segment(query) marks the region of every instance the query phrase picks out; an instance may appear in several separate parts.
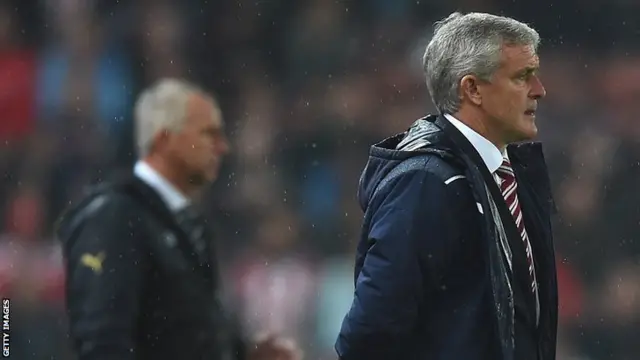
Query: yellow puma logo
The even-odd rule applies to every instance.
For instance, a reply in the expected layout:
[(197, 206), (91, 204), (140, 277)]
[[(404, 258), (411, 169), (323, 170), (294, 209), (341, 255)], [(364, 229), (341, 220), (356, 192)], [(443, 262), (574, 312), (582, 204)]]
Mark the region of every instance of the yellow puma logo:
[(102, 272), (102, 264), (106, 256), (104, 252), (99, 252), (96, 256), (88, 253), (83, 254), (80, 260), (82, 265), (89, 267), (94, 273), (99, 274)]

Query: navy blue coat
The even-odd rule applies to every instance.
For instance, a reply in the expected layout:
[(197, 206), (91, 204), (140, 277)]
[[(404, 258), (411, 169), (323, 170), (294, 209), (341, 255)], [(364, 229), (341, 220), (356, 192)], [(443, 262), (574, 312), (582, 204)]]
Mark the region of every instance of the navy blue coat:
[[(344, 320), (336, 344), (337, 353), (342, 360), (411, 359), (448, 360), (453, 359), (476, 360), (514, 360), (514, 321), (513, 294), (510, 287), (513, 280), (504, 252), (498, 245), (495, 223), (478, 164), (478, 153), (470, 157), (470, 145), (453, 126), (441, 117), (431, 116), (417, 121), (410, 131), (385, 140), (371, 148), (369, 160), (362, 174), (358, 196), (365, 215), (355, 266), (355, 293), (352, 305)], [(519, 184), (518, 193), (532, 243), (538, 280), (541, 306), (538, 346), (541, 360), (555, 360), (557, 316), (557, 290), (550, 218), (553, 205), (547, 172), (540, 144), (509, 146), (508, 150)]]

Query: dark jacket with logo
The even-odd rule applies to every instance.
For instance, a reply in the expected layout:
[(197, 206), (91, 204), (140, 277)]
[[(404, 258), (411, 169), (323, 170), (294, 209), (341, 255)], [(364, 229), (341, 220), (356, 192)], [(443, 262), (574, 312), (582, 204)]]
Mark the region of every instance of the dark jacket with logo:
[(526, 256), (514, 222), (494, 180), (474, 148), (454, 126), (441, 116), (429, 116), (416, 122), (409, 131), (387, 139), (371, 148), (369, 160), (362, 174), (358, 197), (365, 214), (363, 228), (356, 259), (354, 301), (344, 320), (335, 346), (341, 360), (367, 359), (371, 360), (412, 359), (446, 360), (453, 359), (478, 360), (555, 360), (557, 317), (557, 285), (550, 219), (553, 205), (547, 172), (540, 144), (532, 143), (508, 146), (508, 151), (518, 182), (518, 194), (533, 249), (540, 299), (540, 323), (535, 325), (535, 303), (527, 297)]
[(218, 280), (217, 265), (211, 245), (204, 260), (196, 255), (187, 230), (181, 228), (168, 208), (156, 192), (133, 175), (125, 179), (97, 187), (79, 205), (65, 213), (59, 223), (58, 235), (63, 244), (67, 277), (66, 293), (70, 333), (79, 360), (131, 360), (154, 359), (197, 360), (242, 359), (242, 342), (236, 329), (223, 310), (218, 297)]

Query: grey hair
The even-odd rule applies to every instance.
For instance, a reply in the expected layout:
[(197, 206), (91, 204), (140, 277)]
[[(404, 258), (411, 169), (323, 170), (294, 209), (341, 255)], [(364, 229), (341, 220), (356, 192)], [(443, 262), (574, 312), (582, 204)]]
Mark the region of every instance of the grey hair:
[(523, 23), (511, 18), (482, 13), (469, 13), (464, 15), (458, 12), (454, 12), (443, 20), (436, 22), (433, 36), (426, 48), (423, 59), (423, 67), (426, 78), (426, 84), (434, 104), (441, 113), (454, 113), (459, 110), (461, 102), (459, 91), (460, 81), (464, 76), (472, 74), (483, 80), (489, 81), (500, 65), (502, 46), (533, 46), (536, 52), (540, 42), (540, 37), (537, 31)]
[(187, 105), (190, 98), (194, 95), (199, 95), (205, 97), (213, 102), (213, 98), (206, 94), (199, 88), (192, 84), (183, 80), (167, 78), (160, 80), (147, 89), (143, 91), (136, 102), (134, 110), (136, 144), (138, 151), (138, 156), (143, 157), (147, 155), (152, 147), (154, 138), (160, 131), (170, 131), (174, 132), (179, 131), (182, 127), (186, 118)]

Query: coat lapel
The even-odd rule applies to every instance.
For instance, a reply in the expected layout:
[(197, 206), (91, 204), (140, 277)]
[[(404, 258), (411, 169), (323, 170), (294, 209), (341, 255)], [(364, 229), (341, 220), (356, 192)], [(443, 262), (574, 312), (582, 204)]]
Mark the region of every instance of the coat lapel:
[[(511, 257), (512, 273), (519, 276), (518, 284), (527, 284), (527, 279), (522, 276), (528, 276), (525, 248), (520, 236), (514, 220), (503, 198), (500, 190), (493, 176), (488, 170), (483, 161), (480, 155), (469, 141), (447, 120), (442, 117), (437, 117), (436, 124), (449, 136), (459, 153), (458, 155), (464, 160), (467, 165), (468, 170), (478, 175), (480, 183), (485, 185), (489, 192), (488, 196), (492, 199), (499, 216), (495, 220), (492, 216), (491, 221), (502, 226), (497, 229), (503, 232), (508, 241), (509, 249), (503, 251), (504, 255), (507, 260)], [(477, 191), (484, 193), (481, 188)], [(485, 216), (491, 216), (491, 214), (485, 214)], [(485, 204), (490, 200), (486, 199)]]
[[(177, 236), (177, 246), (185, 258), (197, 268), (202, 265), (192, 242), (189, 237), (191, 235), (177, 222), (175, 214), (169, 209), (157, 192), (135, 176), (130, 176), (132, 177), (122, 182), (120, 186), (124, 187), (126, 192), (135, 197), (151, 212), (156, 216), (162, 225), (166, 227)], [(206, 276), (211, 277), (207, 270)]]
[[(504, 230), (511, 255), (511, 259), (512, 271), (511, 275), (515, 281), (514, 291), (516, 291), (520, 294), (527, 305), (527, 308), (533, 312), (532, 316), (535, 318), (536, 298), (530, 295), (529, 287), (530, 281), (525, 246), (512, 215), (493, 176), (488, 170), (479, 154), (468, 140), (448, 121), (439, 117), (436, 123), (441, 126), (444, 132), (448, 134), (454, 143), (456, 148), (460, 150), (459, 156), (467, 162), (470, 171), (480, 173), (482, 177), (483, 182), (489, 190), (490, 196), (494, 201), (497, 210), (499, 214), (499, 219), (495, 219), (496, 229), (500, 230)], [(508, 260), (509, 252), (502, 247), (503, 253)]]
[(513, 164), (518, 183), (518, 194), (521, 204), (526, 228), (530, 236), (539, 285), (540, 309), (540, 326), (542, 334), (555, 342), (557, 322), (557, 305), (558, 307), (556, 268), (551, 222), (551, 215), (555, 213), (556, 209), (551, 190), (546, 164), (540, 143), (528, 143), (509, 147), (509, 154)]

